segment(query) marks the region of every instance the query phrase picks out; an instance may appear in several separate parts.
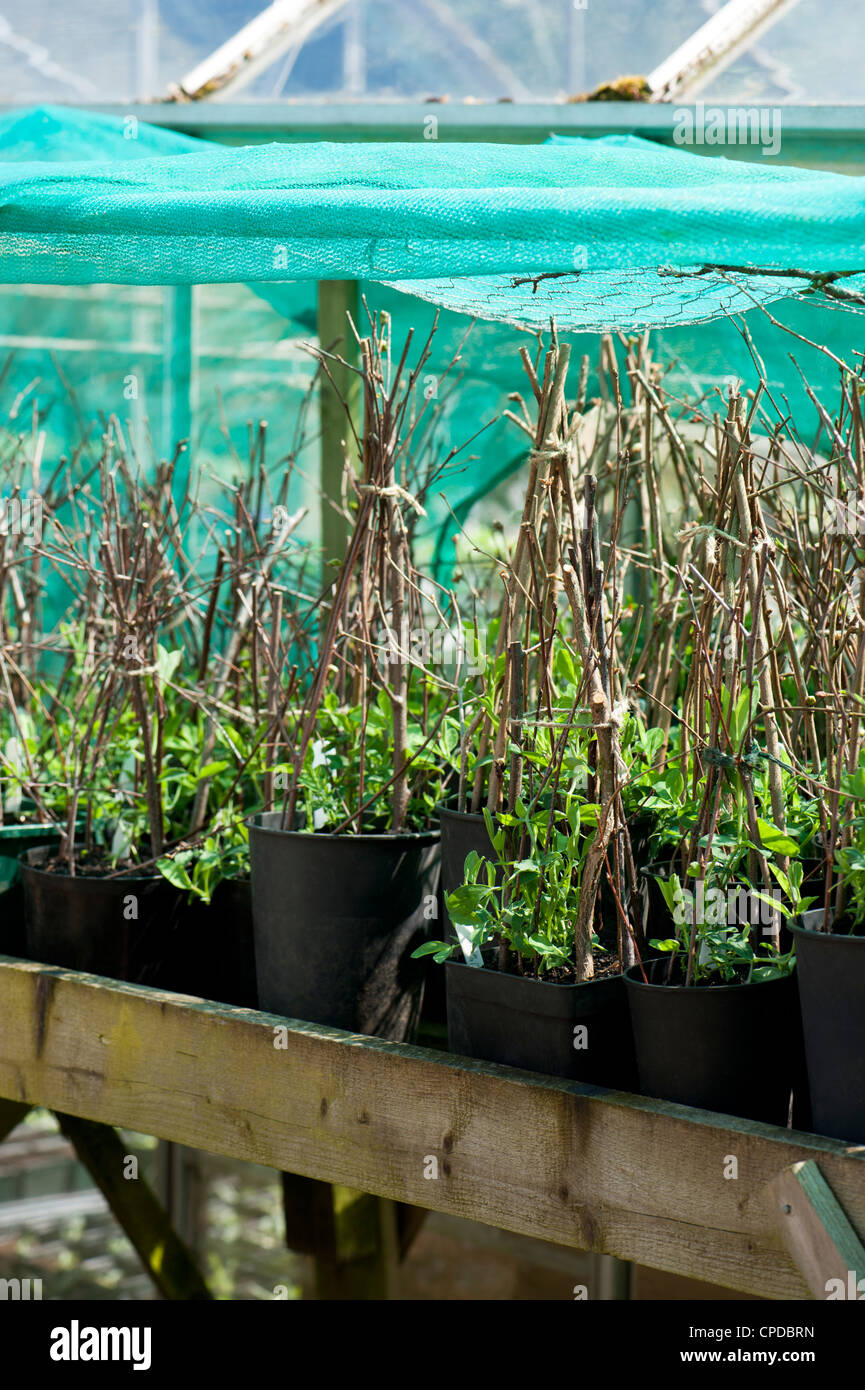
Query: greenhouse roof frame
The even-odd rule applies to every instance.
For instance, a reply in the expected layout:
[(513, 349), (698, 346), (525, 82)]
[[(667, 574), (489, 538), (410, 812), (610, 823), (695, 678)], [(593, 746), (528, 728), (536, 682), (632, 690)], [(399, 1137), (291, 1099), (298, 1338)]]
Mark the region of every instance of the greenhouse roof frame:
[[(696, 121), (706, 111), (736, 112), (749, 109), (740, 104), (609, 102), (519, 102), (454, 103), (427, 99), (414, 101), (292, 102), (241, 102), (66, 103), (70, 109), (140, 121), (218, 143), (233, 144), (310, 140), (378, 142), (438, 140), (452, 142), (476, 141), (511, 144), (543, 143), (552, 133), (593, 138), (608, 135), (635, 135), (665, 144), (676, 144), (676, 127), (686, 112)], [(777, 156), (751, 144), (702, 145), (697, 152), (709, 155), (837, 169), (846, 172), (865, 172), (865, 104), (778, 106), (773, 113), (783, 137)], [(0, 103), (0, 116), (19, 110), (18, 104)]]
[[(170, 100), (219, 101), (244, 87), (288, 52), (290, 64), (310, 35), (332, 20), (339, 22), (347, 0), (274, 0), (169, 89)], [(724, 0), (722, 6), (659, 63), (646, 80), (650, 100), (658, 102), (698, 92), (798, 4), (800, 0)], [(490, 49), (482, 35), (465, 25), (443, 0), (419, 0), (460, 47), (466, 47), (480, 63), (499, 72), (505, 81), (505, 89), (511, 98), (522, 101), (527, 92), (517, 75)], [(573, 0), (575, 9), (586, 9), (587, 0)]]
[[(278, 134), (326, 136), (331, 139), (424, 139), (424, 119), (435, 114), (441, 135), (458, 140), (496, 140), (528, 144), (545, 138), (552, 132), (591, 136), (622, 133), (672, 140), (678, 112), (698, 109), (704, 103), (612, 101), (580, 102), (460, 102), (429, 98), (425, 100), (300, 101), (276, 100), (261, 102), (201, 103), (146, 102), (110, 103), (85, 101), (54, 103), (75, 110), (138, 120), (204, 138), (272, 139)], [(865, 136), (865, 103), (829, 104), (780, 105), (785, 130), (796, 136), (858, 138)], [(20, 103), (0, 102), (0, 116), (20, 110)], [(711, 106), (733, 111), (747, 104), (715, 102)]]

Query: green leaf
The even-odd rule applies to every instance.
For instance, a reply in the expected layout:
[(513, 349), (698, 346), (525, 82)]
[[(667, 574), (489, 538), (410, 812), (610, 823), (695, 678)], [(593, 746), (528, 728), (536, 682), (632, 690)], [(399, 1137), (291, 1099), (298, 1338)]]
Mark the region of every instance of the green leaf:
[(413, 951), (411, 958), (415, 959), (444, 952), (449, 956), (452, 952), (454, 948), (454, 944), (438, 941), (428, 941)]
[(674, 914), (678, 902), (684, 898), (679, 877), (674, 875), (669, 879), (665, 879), (658, 876), (654, 876), (668, 910)]
[(776, 909), (782, 914), (787, 917), (792, 917), (794, 914), (788, 907), (778, 900), (765, 893), (752, 888), (751, 891), (752, 896)]
[(477, 879), (478, 872), (481, 862), (481, 858), (476, 851), (472, 850), (467, 856), (464, 863), (464, 878), (466, 882), (474, 883)]
[(156, 669), (160, 684), (164, 686), (168, 684), (182, 659), (183, 653), (180, 648), (170, 652), (160, 644), (157, 647)]
[(157, 861), (157, 867), (161, 874), (176, 888), (190, 892), (195, 892), (195, 887), (186, 870), (185, 866), (178, 859), (162, 858)]
[(200, 781), (206, 778), (211, 777), (231, 766), (228, 762), (224, 761), (214, 761), (207, 764), (200, 769), (197, 773), (197, 780)]
[(748, 687), (741, 692), (730, 719), (730, 733), (733, 743), (740, 744), (758, 707), (756, 692)]
[(767, 964), (753, 965), (750, 975), (751, 981), (767, 981), (781, 977), (789, 973), (790, 967), (781, 963), (777, 964), (773, 963)]
[(782, 854), (786, 856), (798, 854), (799, 850), (798, 844), (773, 824), (758, 817), (757, 825), (762, 847), (772, 853)]
[[(784, 893), (792, 899), (795, 895), (795, 891), (791, 884), (790, 878), (780, 869), (773, 863), (769, 861), (769, 868)], [(800, 874), (801, 879), (801, 865), (799, 865)]]
[(494, 890), (486, 885), (475, 885), (465, 884), (447, 896), (447, 907), (449, 915), (454, 922), (467, 925), (474, 925), (477, 920), (479, 911), (489, 899)]

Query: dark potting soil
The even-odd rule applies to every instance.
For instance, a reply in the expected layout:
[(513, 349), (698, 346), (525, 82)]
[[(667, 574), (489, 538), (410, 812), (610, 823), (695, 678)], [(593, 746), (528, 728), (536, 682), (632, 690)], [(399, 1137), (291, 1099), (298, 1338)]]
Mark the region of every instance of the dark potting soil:
[[(679, 966), (674, 967), (668, 980), (665, 970), (661, 969), (664, 959), (655, 957), (655, 968), (649, 975), (649, 982), (655, 985), (667, 986), (680, 988), (685, 986), (685, 971)], [(748, 971), (746, 967), (736, 971), (731, 978), (725, 978), (719, 975), (715, 975), (708, 978), (702, 977), (698, 984), (688, 987), (700, 990), (748, 984)]]
[[(739, 984), (748, 984), (748, 972), (747, 967), (743, 967), (726, 980), (719, 974), (714, 974), (707, 979), (701, 979), (699, 983), (687, 987), (693, 990), (721, 990)], [(659, 984), (677, 988), (684, 988), (684, 970), (679, 967), (674, 968), (669, 980), (661, 968), (661, 961), (656, 955), (655, 964), (658, 968), (649, 977), (649, 984)], [(648, 959), (645, 963), (648, 968)]]
[[(155, 876), (158, 872), (153, 864), (146, 868), (137, 866), (129, 861), (112, 864), (107, 857), (94, 856), (84, 860), (75, 860), (74, 876), (84, 878), (132, 877), (143, 873), (148, 876)], [(38, 866), (45, 872), (59, 876), (70, 876), (70, 868), (68, 859), (55, 855)]]
[[(618, 956), (614, 953), (596, 949), (593, 953), (595, 980), (621, 974)], [(546, 983), (561, 984), (571, 984), (582, 983), (577, 978), (574, 966), (570, 965), (559, 967), (536, 976), (529, 970), (522, 971), (523, 977), (538, 978)], [(521, 972), (515, 966), (515, 961), (512, 954), (509, 968), (505, 973), (520, 976)], [(498, 970), (495, 954), (488, 963), (488, 968)]]

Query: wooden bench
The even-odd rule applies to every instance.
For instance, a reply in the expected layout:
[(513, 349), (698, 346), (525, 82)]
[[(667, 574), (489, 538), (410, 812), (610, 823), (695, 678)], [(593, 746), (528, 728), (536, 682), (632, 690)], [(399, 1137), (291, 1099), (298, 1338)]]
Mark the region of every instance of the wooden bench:
[(153, 1204), (139, 1208), (138, 1187), (122, 1178), (116, 1126), (257, 1163), (349, 1193), (334, 1204), (329, 1253), (340, 1263), (340, 1240), (359, 1242), (378, 1271), (377, 1296), (387, 1297), (386, 1265), (412, 1233), (412, 1208), (450, 1213), (500, 1228), (771, 1298), (825, 1297), (825, 1281), (854, 1269), (865, 1278), (865, 1257), (857, 1233), (865, 1232), (865, 1148), (630, 1095), (597, 1089), (436, 1052), (0, 956), (0, 1139), (32, 1105), (53, 1110), (125, 1225), (132, 1220), (144, 1259), (154, 1254), (154, 1224), (176, 1263), (164, 1291), (173, 1297), (207, 1297)]

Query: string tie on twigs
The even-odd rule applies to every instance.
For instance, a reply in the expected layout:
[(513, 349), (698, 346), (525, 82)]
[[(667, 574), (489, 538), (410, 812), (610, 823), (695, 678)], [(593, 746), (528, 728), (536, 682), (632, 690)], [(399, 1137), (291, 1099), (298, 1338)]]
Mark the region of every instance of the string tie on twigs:
[(380, 497), (398, 497), (407, 503), (422, 517), (426, 517), (426, 511), (419, 500), (398, 484), (392, 484), (385, 486), (369, 483), (359, 484), (358, 490), (362, 492), (369, 492)]
[(707, 523), (695, 523), (685, 524), (676, 534), (676, 539), (680, 541), (692, 540), (703, 537), (714, 539), (720, 537), (742, 550), (747, 548), (746, 544), (737, 537), (722, 529)]
[(546, 448), (531, 449), (529, 453), (529, 465), (538, 464), (547, 462), (551, 463), (563, 457), (568, 451), (564, 444), (556, 444)]
[(738, 772), (743, 776), (750, 777), (753, 772), (768, 755), (753, 742), (749, 749), (736, 756), (732, 755), (712, 746), (706, 746), (703, 750), (703, 755), (707, 763), (719, 767), (728, 772)]

